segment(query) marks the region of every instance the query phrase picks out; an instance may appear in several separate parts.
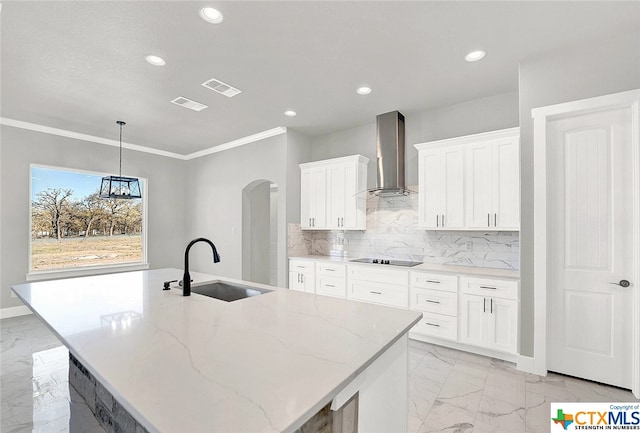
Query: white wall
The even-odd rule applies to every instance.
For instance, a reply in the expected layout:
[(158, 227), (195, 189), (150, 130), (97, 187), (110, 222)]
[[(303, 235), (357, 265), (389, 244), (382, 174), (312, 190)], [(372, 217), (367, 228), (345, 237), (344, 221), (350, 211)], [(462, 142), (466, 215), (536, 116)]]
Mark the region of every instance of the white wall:
[[(267, 180), (278, 185), (280, 197), (286, 197), (287, 164), (286, 157), (287, 138), (285, 133), (277, 136), (186, 162), (188, 173), (187, 180), (189, 190), (185, 212), (188, 219), (187, 238), (203, 237), (211, 239), (215, 244), (221, 257), (221, 262), (213, 265), (211, 253), (205, 244), (195, 246), (191, 251), (190, 264), (191, 270), (235, 278), (242, 278), (242, 189), (255, 180)], [(278, 241), (282, 248), (283, 253), (279, 254), (278, 266), (279, 274), (278, 285), (286, 285), (285, 275), (286, 263), (286, 218), (278, 218)], [(279, 215), (286, 215), (286, 200), (278, 200)]]
[[(418, 185), (417, 150), (412, 146), (418, 143), (507, 128), (518, 126), (518, 92), (512, 92), (425, 111), (412, 114), (405, 113), (405, 185)], [(313, 161), (357, 154), (365, 155), (370, 161), (368, 165), (368, 188), (376, 187), (376, 126), (375, 118), (369, 124), (313, 138), (311, 144)]]
[(635, 32), (624, 34), (612, 39), (583, 44), (575, 49), (561, 51), (541, 57), (523, 61), (520, 66), (520, 117), (521, 139), (521, 253), (521, 354), (528, 356), (533, 355), (533, 328), (534, 324), (533, 291), (534, 278), (533, 267), (533, 125), (530, 112), (533, 108), (640, 88), (640, 26)]
[[(10, 285), (24, 282), (28, 269), (28, 245), (30, 233), (29, 221), (30, 203), (30, 164), (40, 164), (73, 169), (111, 173), (118, 169), (118, 151), (116, 147), (103, 145), (6, 126), (0, 126), (0, 162), (2, 175), (0, 189), (1, 213), (0, 242), (0, 309), (22, 305), (18, 299), (10, 296)], [(181, 248), (185, 238), (186, 216), (185, 212), (186, 168), (184, 161), (134, 151), (125, 150), (123, 154), (123, 173), (148, 178), (148, 190), (144, 198), (148, 201), (148, 259), (152, 268), (181, 267)]]

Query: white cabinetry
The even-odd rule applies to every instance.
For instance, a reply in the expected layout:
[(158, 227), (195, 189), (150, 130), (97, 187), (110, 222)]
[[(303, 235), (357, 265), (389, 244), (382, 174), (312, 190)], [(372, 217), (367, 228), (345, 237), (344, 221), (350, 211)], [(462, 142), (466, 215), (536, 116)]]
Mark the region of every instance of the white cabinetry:
[(460, 277), (460, 342), (475, 345), (498, 351), (516, 354), (517, 349), (518, 321), (517, 317), (518, 311), (518, 285), (517, 281), (462, 277)]
[(476, 142), (465, 146), (465, 207), (466, 211), (465, 220), (467, 228), (511, 230), (519, 230), (519, 134), (498, 134), (489, 135), (485, 135)]
[(300, 164), (301, 172), (301, 228), (306, 229), (321, 229), (362, 230), (366, 229), (366, 209), (367, 167), (368, 159), (360, 154), (346, 157)]
[(464, 153), (462, 146), (451, 146), (432, 149), (428, 148), (419, 152), (419, 177), (420, 193), (418, 197), (419, 203), (419, 224), (420, 228), (437, 229), (459, 229), (464, 227), (463, 186)]
[(347, 298), (372, 303), (408, 309), (408, 271), (392, 269), (382, 269), (371, 266), (365, 266), (349, 265), (347, 268), (348, 275), (347, 280)]
[(327, 174), (326, 167), (323, 166), (319, 167), (312, 167), (301, 171), (301, 228), (307, 228), (324, 227), (326, 224), (326, 185)]
[(346, 298), (346, 265), (342, 264), (337, 264), (320, 261), (316, 263), (316, 294), (341, 298)]
[(519, 230), (520, 217), (519, 212), (519, 127), (414, 145), (419, 152), (419, 226), (426, 229), (437, 230), (465, 229), (470, 230)]
[(290, 260), (289, 265), (289, 289), (311, 293), (315, 293), (315, 264), (313, 261), (303, 260)]
[(457, 276), (437, 274), (426, 272), (410, 271), (410, 309), (423, 312), (423, 318), (414, 327), (411, 332), (450, 340), (457, 340), (458, 304), (458, 291)]

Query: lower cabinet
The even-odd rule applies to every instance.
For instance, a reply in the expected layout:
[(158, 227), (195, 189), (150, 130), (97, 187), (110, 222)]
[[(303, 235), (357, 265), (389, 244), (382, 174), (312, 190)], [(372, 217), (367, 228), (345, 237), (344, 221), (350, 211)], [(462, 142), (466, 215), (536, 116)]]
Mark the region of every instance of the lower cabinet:
[(348, 275), (347, 282), (347, 298), (372, 303), (408, 309), (408, 271), (393, 269), (383, 269), (370, 266), (360, 266), (354, 265), (347, 268)]
[(517, 353), (519, 298), (519, 285), (517, 280), (502, 278), (475, 277), (463, 275), (440, 274), (428, 271), (397, 269), (367, 265), (358, 265), (322, 260), (306, 260), (290, 259), (289, 288), (310, 293), (420, 311), (424, 316), (409, 333), (411, 337), (440, 344), (492, 356), (508, 358)]
[(315, 264), (313, 261), (301, 260), (290, 260), (289, 271), (289, 289), (311, 293), (315, 293)]
[(316, 264), (316, 272), (315, 293), (322, 295), (335, 297), (344, 299), (346, 296), (346, 265), (318, 262)]
[[(460, 312), (460, 342), (475, 345), (502, 352), (517, 353), (518, 318), (517, 282), (513, 281), (470, 279), (461, 278), (461, 290), (468, 292), (459, 294)], [(501, 290), (499, 286), (507, 286), (508, 290)], [(512, 299), (495, 296), (501, 294)], [(477, 294), (481, 290), (486, 293)]]

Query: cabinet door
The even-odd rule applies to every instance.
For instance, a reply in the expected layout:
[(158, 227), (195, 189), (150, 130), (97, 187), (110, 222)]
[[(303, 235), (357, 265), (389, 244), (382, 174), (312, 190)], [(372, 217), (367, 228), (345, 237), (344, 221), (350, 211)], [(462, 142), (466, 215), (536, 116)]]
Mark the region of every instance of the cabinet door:
[(467, 343), (475, 345), (485, 346), (487, 341), (487, 329), (486, 308), (487, 298), (481, 296), (469, 295), (460, 295), (459, 301), (460, 307), (460, 327), (459, 334), (461, 342)]
[(298, 272), (292, 271), (289, 274), (289, 290), (305, 291), (300, 276), (302, 275)]
[(468, 228), (488, 228), (493, 225), (492, 204), (493, 176), (492, 169), (493, 147), (490, 141), (470, 144), (465, 147), (465, 226)]
[(441, 211), (440, 227), (447, 229), (459, 229), (464, 227), (464, 153), (462, 147), (456, 147), (446, 148), (442, 149), (441, 165), (442, 169), (442, 186), (440, 207)]
[(301, 228), (305, 229), (326, 228), (326, 209), (325, 205), (326, 197), (326, 171), (324, 167), (320, 168), (306, 169), (301, 171)]
[(488, 324), (487, 347), (500, 351), (512, 353), (516, 353), (517, 349), (517, 326), (518, 302), (513, 300), (509, 300), (497, 298), (490, 298), (488, 301)]
[[(328, 187), (327, 192), (327, 208), (328, 217), (327, 226), (331, 228), (341, 228), (343, 225), (347, 208), (346, 182), (348, 182), (348, 167), (343, 165), (328, 166), (327, 173), (327, 183)], [(355, 171), (352, 166), (353, 171)]]
[(492, 223), (496, 228), (518, 230), (520, 225), (519, 160), (519, 137), (508, 137), (494, 143), (493, 152), (493, 190), (492, 195), (493, 201), (492, 206), (493, 210)]
[(441, 161), (441, 149), (433, 149), (435, 150), (420, 151), (419, 156), (419, 181), (420, 193), (418, 197), (419, 203), (419, 227), (429, 229), (440, 229), (442, 187), (443, 181)]
[(302, 273), (301, 274), (301, 279), (303, 291), (307, 292), (308, 293), (315, 293), (315, 273), (313, 272), (304, 272)]

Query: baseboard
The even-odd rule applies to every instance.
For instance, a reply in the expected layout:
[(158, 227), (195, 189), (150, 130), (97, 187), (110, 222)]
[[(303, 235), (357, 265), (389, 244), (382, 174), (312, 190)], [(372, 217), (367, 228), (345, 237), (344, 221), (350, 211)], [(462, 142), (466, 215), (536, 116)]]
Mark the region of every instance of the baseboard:
[(540, 368), (540, 366), (537, 366), (535, 358), (527, 356), (519, 355), (518, 354), (516, 362), (517, 364), (517, 369), (521, 371), (542, 376), (547, 376), (547, 371)]
[(32, 314), (32, 311), (28, 307), (24, 306), (11, 307), (5, 308), (0, 309), (0, 319), (2, 319)]

